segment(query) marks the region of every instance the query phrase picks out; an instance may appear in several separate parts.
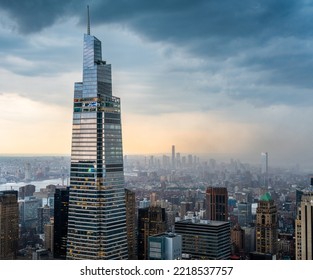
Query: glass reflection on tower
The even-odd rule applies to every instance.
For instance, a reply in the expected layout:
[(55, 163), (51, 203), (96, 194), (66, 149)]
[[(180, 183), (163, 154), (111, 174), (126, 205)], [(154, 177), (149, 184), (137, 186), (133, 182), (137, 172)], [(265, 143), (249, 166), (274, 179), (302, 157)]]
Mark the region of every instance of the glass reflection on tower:
[(95, 37), (90, 35), (90, 30), (84, 36), (83, 65), (83, 82), (75, 82), (72, 140), (70, 185), (68, 223), (67, 259), (128, 259), (127, 242), (125, 199), (121, 123), (120, 98), (112, 96), (111, 65), (102, 60), (101, 42)]

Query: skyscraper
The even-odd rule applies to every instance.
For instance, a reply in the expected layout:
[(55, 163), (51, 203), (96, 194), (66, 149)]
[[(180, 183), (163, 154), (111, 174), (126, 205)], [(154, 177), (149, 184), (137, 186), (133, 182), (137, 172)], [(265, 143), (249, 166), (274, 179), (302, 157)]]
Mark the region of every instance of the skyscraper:
[(266, 188), (268, 187), (268, 178), (269, 180), (268, 175), (268, 153), (266, 152), (262, 152), (261, 155), (261, 170), (263, 178), (263, 183)]
[(129, 259), (133, 260), (137, 258), (137, 248), (136, 243), (137, 239), (136, 232), (136, 199), (135, 192), (132, 191), (128, 189), (125, 189), (126, 209), (126, 217), (127, 233), (127, 237), (128, 251)]
[(228, 193), (227, 188), (223, 187), (208, 187), (206, 191), (206, 213), (207, 219), (211, 220), (222, 221), (228, 221)]
[(303, 193), (300, 207), (298, 209), (296, 224), (295, 236), (296, 242), (296, 260), (312, 260), (313, 258), (313, 191), (307, 191)]
[(257, 207), (256, 220), (256, 249), (257, 253), (266, 254), (276, 255), (277, 251), (277, 244), (278, 234), (277, 230), (278, 226), (277, 213), (277, 208), (274, 201), (268, 192), (261, 197)]
[(175, 151), (175, 145), (172, 145), (172, 169), (175, 169), (176, 168), (176, 164)]
[(18, 247), (19, 227), (19, 220), (18, 222), (19, 211), (17, 199), (18, 197), (18, 191), (1, 191), (0, 194), (0, 260), (5, 260), (16, 259), (17, 251)]
[(63, 188), (58, 188), (55, 190), (54, 199), (54, 234), (53, 232), (54, 240), (54, 244), (53, 253), (55, 259), (66, 259), (67, 240), (68, 222), (68, 214), (69, 192), (69, 187)]
[(90, 34), (89, 11), (87, 32), (84, 36), (83, 63), (83, 82), (75, 83), (72, 140), (68, 225), (67, 259), (128, 259), (126, 223), (125, 196), (124, 183), (122, 141), (120, 99), (112, 95), (111, 65), (102, 60), (101, 41)]
[(154, 235), (164, 233), (166, 230), (165, 209), (159, 206), (154, 207), (140, 208), (138, 210), (138, 260), (144, 260), (148, 259), (148, 237)]

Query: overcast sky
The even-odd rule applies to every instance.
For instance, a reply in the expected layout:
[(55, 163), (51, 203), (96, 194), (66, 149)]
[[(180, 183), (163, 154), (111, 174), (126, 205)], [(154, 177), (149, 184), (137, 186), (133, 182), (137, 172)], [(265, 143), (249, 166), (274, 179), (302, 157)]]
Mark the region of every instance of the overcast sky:
[(306, 166), (313, 169), (312, 145), (313, 141), (313, 1), (307, 0), (223, 0), (162, 0), (158, 1), (136, 0), (129, 1), (121, 0), (66, 1), (62, 0), (0, 0), (0, 153), (70, 154), (73, 90), (73, 83), (82, 79), (82, 51), (83, 35), (86, 31), (86, 5), (90, 4), (91, 24), (91, 33), (102, 41), (103, 59), (112, 65), (114, 95), (121, 97), (124, 154), (170, 153), (172, 144), (176, 144), (176, 152), (187, 153), (228, 154), (235, 158), (259, 162), (261, 152), (268, 151), (270, 163)]

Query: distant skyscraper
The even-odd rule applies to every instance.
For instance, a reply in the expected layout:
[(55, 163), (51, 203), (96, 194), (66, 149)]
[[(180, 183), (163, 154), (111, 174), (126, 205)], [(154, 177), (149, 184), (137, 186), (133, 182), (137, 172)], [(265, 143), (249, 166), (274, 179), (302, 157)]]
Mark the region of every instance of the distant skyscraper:
[(175, 151), (175, 145), (172, 145), (172, 169), (175, 169), (176, 167)]
[(18, 191), (0, 191), (0, 260), (9, 260), (16, 259), (17, 251), (18, 247), (19, 227), (19, 223), (18, 219), (19, 213), (19, 209), (17, 200), (18, 198)]
[(128, 259), (124, 181), (120, 99), (112, 95), (111, 65), (102, 60), (101, 42), (95, 37), (90, 34), (89, 14), (87, 32), (84, 36), (83, 67), (83, 82), (75, 83), (72, 142), (68, 226), (67, 259)]
[(257, 207), (256, 216), (256, 253), (276, 255), (277, 251), (277, 244), (278, 234), (277, 230), (278, 226), (277, 212), (277, 208), (274, 201), (268, 192), (261, 197)]
[(181, 168), (181, 154), (180, 153), (176, 153), (176, 168)]
[(207, 219), (211, 220), (222, 221), (228, 221), (228, 193), (227, 188), (223, 187), (208, 187), (206, 191), (206, 213)]
[(266, 188), (268, 187), (268, 178), (269, 180), (268, 175), (268, 153), (266, 152), (262, 152), (261, 155), (261, 169), (263, 170), (261, 170), (263, 178), (263, 183)]
[(295, 241), (296, 247), (296, 260), (313, 260), (313, 192), (309, 191), (302, 194), (302, 198), (300, 207), (298, 208), (298, 212), (296, 222), (295, 237), (296, 243)]

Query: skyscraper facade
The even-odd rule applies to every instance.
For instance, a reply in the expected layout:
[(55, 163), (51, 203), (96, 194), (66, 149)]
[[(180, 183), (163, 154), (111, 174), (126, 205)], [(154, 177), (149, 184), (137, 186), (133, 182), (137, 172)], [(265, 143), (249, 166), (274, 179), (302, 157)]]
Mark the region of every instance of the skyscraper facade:
[(126, 216), (127, 234), (128, 254), (130, 259), (132, 260), (137, 259), (137, 248), (136, 223), (136, 199), (135, 192), (132, 191), (128, 189), (125, 189), (126, 209)]
[(148, 237), (154, 235), (164, 233), (166, 229), (165, 209), (159, 206), (154, 207), (140, 208), (138, 210), (138, 260), (148, 260)]
[(301, 204), (298, 210), (296, 222), (296, 230), (295, 234), (296, 244), (296, 260), (313, 260), (313, 192), (311, 191), (309, 192), (304, 192), (302, 196)]
[(19, 222), (18, 218), (19, 214), (18, 201), (17, 203), (18, 195), (18, 191), (1, 191), (0, 194), (0, 260), (9, 260), (16, 259), (17, 251), (18, 247), (19, 227)]
[(274, 201), (268, 192), (261, 197), (257, 207), (256, 216), (256, 249), (257, 253), (266, 254), (276, 255), (277, 251), (278, 227), (277, 208)]
[(211, 220), (222, 221), (228, 221), (228, 193), (227, 188), (223, 187), (208, 187), (206, 191), (206, 211), (207, 219)]
[(54, 235), (53, 249), (54, 259), (66, 259), (67, 240), (68, 222), (68, 214), (69, 192), (69, 187), (63, 188), (57, 188), (54, 195), (54, 231), (53, 235)]
[(190, 259), (205, 260), (226, 260), (230, 259), (231, 250), (230, 227), (230, 223), (221, 221), (213, 221), (194, 219), (186, 219), (188, 220), (179, 221), (175, 223), (175, 233), (182, 236), (182, 254), (186, 256)]
[(83, 65), (83, 82), (75, 83), (72, 140), (68, 225), (67, 259), (128, 259), (126, 223), (125, 198), (123, 164), (120, 99), (112, 95), (111, 65), (102, 60), (101, 42), (95, 37), (90, 34), (89, 15), (87, 32), (84, 36)]

